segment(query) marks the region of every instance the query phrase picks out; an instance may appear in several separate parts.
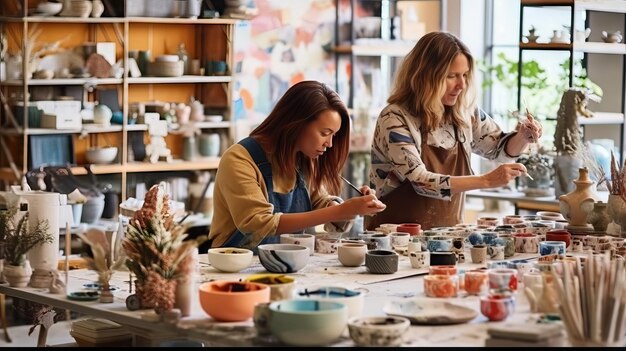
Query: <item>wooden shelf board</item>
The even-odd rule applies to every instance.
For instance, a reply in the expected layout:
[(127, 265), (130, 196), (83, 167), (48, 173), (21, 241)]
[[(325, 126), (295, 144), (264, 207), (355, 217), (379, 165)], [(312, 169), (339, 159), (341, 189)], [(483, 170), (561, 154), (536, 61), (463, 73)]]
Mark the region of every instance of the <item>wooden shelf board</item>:
[[(70, 78), (56, 79), (29, 79), (27, 83), (30, 86), (60, 85), (84, 85), (88, 83), (97, 85), (118, 84), (123, 84), (123, 78)], [(23, 80), (9, 80), (1, 82), (2, 85), (13, 86), (20, 86), (24, 85)]]
[(339, 45), (332, 48), (332, 51), (337, 54), (351, 54), (352, 52), (352, 46), (349, 44), (345, 44), (343, 45)]
[[(120, 164), (109, 164), (103, 165), (97, 164), (93, 164), (91, 167), (92, 172), (95, 174), (109, 174), (122, 173), (124, 170), (124, 166)], [(82, 166), (75, 166), (71, 168), (72, 174), (77, 175), (87, 175), (87, 170)]]
[(128, 78), (127, 80), (129, 84), (161, 84), (168, 83), (172, 84), (195, 83), (228, 83), (232, 81), (232, 76), (199, 76), (185, 75), (187, 76), (175, 77), (144, 77)]
[(7, 135), (20, 135), (25, 132), (28, 135), (42, 135), (65, 134), (75, 134), (84, 132), (89, 133), (100, 133), (119, 132), (123, 130), (123, 127), (120, 125), (116, 125), (104, 126), (85, 124), (82, 128), (66, 129), (59, 129), (37, 128), (29, 128), (25, 130), (13, 129), (15, 128), (7, 129), (0, 129), (0, 134)]
[(47, 16), (10, 17), (9, 16), (0, 17), (0, 21), (9, 22), (51, 23), (92, 23), (96, 24), (117, 23), (147, 23), (170, 24), (203, 25), (232, 25), (237, 23), (236, 19), (223, 18), (209, 19), (172, 18), (158, 17), (101, 17), (97, 18), (87, 17), (69, 17)]
[(619, 13), (626, 13), (626, 2), (622, 0), (575, 0), (575, 10), (583, 10), (604, 12)]
[(574, 42), (574, 50), (581, 52), (601, 54), (617, 54), (622, 55), (626, 54), (626, 44), (616, 43), (592, 42)]
[(171, 162), (159, 162), (154, 164), (145, 162), (130, 162), (125, 165), (125, 171), (129, 173), (151, 172), (168, 171), (187, 171), (211, 169), (217, 169), (220, 159), (219, 157), (204, 157), (206, 158), (201, 158), (191, 161), (187, 161), (176, 159)]
[(572, 49), (572, 44), (568, 43), (526, 43), (520, 42), (519, 47), (521, 48), (519, 49), (536, 50), (568, 50)]
[(205, 19), (173, 18), (151, 17), (126, 17), (126, 20), (130, 23), (147, 23), (170, 24), (182, 24), (193, 25), (197, 24), (220, 25), (229, 24), (227, 25), (236, 24), (238, 20), (234, 19), (225, 18)]
[(0, 167), (0, 179), (10, 181), (18, 181), (20, 180), (16, 178), (15, 175), (11, 169), (12, 168), (6, 167)]

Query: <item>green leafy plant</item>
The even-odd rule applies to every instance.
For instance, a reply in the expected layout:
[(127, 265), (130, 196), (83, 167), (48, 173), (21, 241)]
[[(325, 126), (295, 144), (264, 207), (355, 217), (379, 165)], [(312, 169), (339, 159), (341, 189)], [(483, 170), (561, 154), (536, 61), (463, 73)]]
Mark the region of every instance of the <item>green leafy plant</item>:
[(0, 211), (0, 225), (3, 233), (5, 245), (5, 259), (9, 265), (20, 266), (24, 264), (26, 254), (33, 248), (46, 243), (52, 243), (54, 239), (53, 235), (49, 231), (48, 220), (39, 220), (34, 228), (29, 230), (29, 212), (20, 215), (17, 205), (13, 205), (4, 210)]

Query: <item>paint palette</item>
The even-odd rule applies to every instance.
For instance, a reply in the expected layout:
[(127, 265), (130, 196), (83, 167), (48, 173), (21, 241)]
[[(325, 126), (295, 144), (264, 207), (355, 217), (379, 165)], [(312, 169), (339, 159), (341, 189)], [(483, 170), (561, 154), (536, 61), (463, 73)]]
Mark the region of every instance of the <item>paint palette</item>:
[(95, 290), (85, 290), (81, 291), (77, 291), (71, 292), (67, 294), (68, 299), (72, 300), (81, 301), (93, 301), (98, 299), (100, 295), (100, 292)]

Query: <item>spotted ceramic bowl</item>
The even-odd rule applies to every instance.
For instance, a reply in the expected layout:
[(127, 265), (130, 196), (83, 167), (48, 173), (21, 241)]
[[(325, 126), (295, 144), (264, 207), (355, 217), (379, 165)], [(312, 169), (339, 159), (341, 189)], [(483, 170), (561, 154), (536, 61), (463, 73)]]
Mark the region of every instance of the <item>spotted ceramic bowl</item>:
[(348, 327), (350, 336), (357, 346), (366, 347), (374, 347), (379, 346), (396, 347), (401, 345), (405, 334), (410, 326), (410, 322), (407, 318), (396, 316), (371, 316), (369, 317), (361, 317), (353, 318), (348, 321)]

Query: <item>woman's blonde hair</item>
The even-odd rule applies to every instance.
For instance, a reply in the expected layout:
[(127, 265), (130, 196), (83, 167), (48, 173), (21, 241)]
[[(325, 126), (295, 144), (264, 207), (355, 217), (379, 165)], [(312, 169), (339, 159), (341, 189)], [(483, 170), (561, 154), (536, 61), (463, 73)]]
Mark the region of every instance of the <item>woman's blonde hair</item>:
[[(475, 98), (473, 83), (474, 60), (467, 46), (458, 38), (452, 34), (445, 32), (430, 32), (422, 37), (404, 59), (396, 74), (395, 83), (391, 94), (387, 101), (391, 104), (395, 104), (405, 107), (412, 115), (422, 117), (422, 125), (428, 130), (434, 129), (446, 120), (458, 127), (467, 125), (464, 116), (468, 111), (473, 111)], [(443, 106), (442, 98), (446, 91), (446, 78), (450, 67), (453, 61), (459, 54), (463, 54), (468, 59), (469, 69), (467, 76), (467, 88), (460, 93), (456, 103), (452, 106)]]

